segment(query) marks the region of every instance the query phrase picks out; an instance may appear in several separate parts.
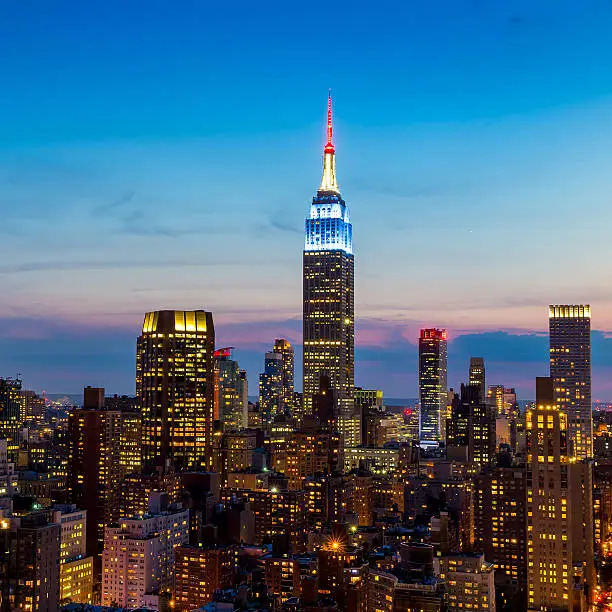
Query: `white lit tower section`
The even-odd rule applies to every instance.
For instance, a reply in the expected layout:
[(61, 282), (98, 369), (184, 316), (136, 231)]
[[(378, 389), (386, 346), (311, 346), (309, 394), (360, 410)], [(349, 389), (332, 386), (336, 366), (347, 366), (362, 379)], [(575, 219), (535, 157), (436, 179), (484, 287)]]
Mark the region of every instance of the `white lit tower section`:
[(332, 136), (332, 104), (330, 95), (328, 99), (327, 140), (323, 155), (323, 177), (319, 188), (310, 208), (310, 214), (305, 223), (305, 241), (303, 257), (303, 354), (304, 414), (312, 414), (313, 395), (318, 392), (321, 374), (329, 376), (332, 388), (338, 392), (338, 423), (347, 445), (359, 444), (360, 425), (354, 409), (353, 395), (354, 383), (354, 260), (352, 244), (352, 229), (348, 207), (341, 196), (336, 178), (335, 151)]

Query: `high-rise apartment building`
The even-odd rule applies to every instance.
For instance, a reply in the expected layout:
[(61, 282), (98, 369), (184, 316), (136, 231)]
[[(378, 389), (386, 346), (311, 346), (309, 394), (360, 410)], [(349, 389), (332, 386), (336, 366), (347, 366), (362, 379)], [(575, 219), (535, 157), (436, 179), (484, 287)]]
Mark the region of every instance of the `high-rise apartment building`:
[(233, 546), (222, 547), (218, 546), (210, 547), (180, 546), (175, 549), (175, 581), (174, 594), (175, 608), (177, 612), (187, 612), (201, 607), (212, 601), (216, 590), (229, 588), (233, 585), (234, 577), (238, 563), (238, 548)]
[(214, 352), (216, 376), (215, 394), (216, 393), (215, 403), (218, 408), (218, 417), (225, 431), (237, 431), (246, 427), (248, 423), (248, 391), (245, 372), (239, 368), (238, 362), (232, 358), (232, 347), (218, 349)]
[(103, 558), (102, 605), (135, 608), (143, 607), (146, 594), (170, 592), (173, 585), (174, 577), (175, 547), (189, 543), (189, 510), (178, 509), (163, 510), (159, 507), (150, 506), (150, 512), (142, 516), (121, 519), (118, 525), (107, 527), (105, 533)]
[(304, 414), (312, 414), (313, 397), (319, 390), (320, 375), (330, 377), (331, 385), (338, 393), (339, 407), (339, 429), (343, 431), (343, 420), (354, 420), (353, 390), (354, 386), (354, 261), (352, 239), (352, 227), (348, 208), (341, 196), (336, 177), (335, 152), (332, 135), (332, 115), (331, 96), (328, 101), (327, 142), (324, 148), (322, 181), (310, 208), (310, 214), (305, 223), (305, 242), (303, 256), (303, 374), (304, 384), (303, 407)]
[(262, 423), (265, 425), (269, 424), (277, 415), (283, 413), (283, 357), (281, 353), (273, 352), (267, 352), (265, 355), (264, 372), (259, 375), (259, 400)]
[(485, 612), (495, 612), (496, 608), (495, 595), (494, 572), (493, 564), (485, 560), (484, 554), (455, 554), (434, 559), (434, 564), (437, 569), (436, 573), (446, 582), (448, 597), (448, 612), (456, 612), (466, 610), (477, 610)]
[(141, 405), (143, 420), (143, 462), (147, 468), (172, 466), (176, 469), (207, 469), (210, 463), (214, 420), (214, 329), (212, 313), (204, 311), (163, 310), (147, 313), (137, 345), (137, 396)]
[(479, 402), (485, 402), (487, 398), (487, 393), (485, 369), (485, 363), (483, 357), (470, 357), (469, 376), (469, 385), (478, 388)]
[(84, 404), (82, 409), (76, 409), (69, 412), (68, 429), (69, 454), (68, 459), (68, 490), (70, 501), (79, 508), (87, 511), (87, 556), (97, 556), (101, 550), (104, 534), (104, 526), (112, 519), (117, 493), (122, 477), (140, 467), (140, 413), (127, 410), (108, 410), (104, 408), (104, 389), (88, 387), (84, 391)]
[(592, 464), (587, 461), (577, 461), (568, 453), (568, 418), (557, 403), (556, 382), (551, 378), (536, 378), (536, 406), (526, 412), (526, 423), (528, 448), (527, 467), (527, 584), (529, 609), (587, 610), (588, 594), (594, 584), (594, 569), (592, 477)]
[(86, 555), (86, 534), (87, 510), (77, 510), (76, 505), (56, 505), (53, 509), (53, 522), (60, 525), (60, 603), (74, 603), (91, 604), (93, 600), (93, 558)]
[(3, 520), (0, 526), (0, 570), (0, 606), (3, 611), (21, 610), (26, 611), (57, 612), (59, 608), (60, 546), (60, 526), (49, 522), (47, 512), (37, 512), (18, 519)]
[(484, 558), (494, 565), (496, 587), (503, 600), (514, 609), (526, 609), (526, 594), (525, 585), (527, 576), (526, 541), (526, 466), (515, 467), (497, 467), (492, 470), (482, 472), (475, 480), (474, 520), (475, 524), (475, 550), (484, 554)]
[(589, 305), (550, 305), (549, 310), (550, 354), (550, 376), (554, 379), (555, 399), (560, 411), (567, 415), (568, 425), (568, 450), (571, 457), (588, 458), (593, 456), (593, 440), (591, 382), (591, 310)]
[(282, 400), (283, 410), (292, 412), (294, 407), (294, 350), (289, 341), (283, 338), (275, 339), (273, 351), (282, 355)]
[(420, 443), (439, 443), (442, 438), (442, 415), (446, 412), (447, 402), (447, 332), (443, 329), (421, 329), (419, 343), (419, 381), (420, 403)]

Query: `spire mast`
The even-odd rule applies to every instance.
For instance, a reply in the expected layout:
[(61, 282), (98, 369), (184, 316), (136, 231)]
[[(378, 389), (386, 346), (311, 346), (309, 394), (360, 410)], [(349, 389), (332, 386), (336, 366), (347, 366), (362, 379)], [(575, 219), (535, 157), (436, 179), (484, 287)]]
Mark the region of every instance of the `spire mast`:
[(328, 94), (327, 115), (327, 141), (324, 148), (323, 161), (323, 177), (319, 191), (334, 192), (339, 194), (339, 190), (336, 178), (335, 163), (335, 147), (333, 143), (333, 125), (332, 102), (331, 91), (330, 89)]

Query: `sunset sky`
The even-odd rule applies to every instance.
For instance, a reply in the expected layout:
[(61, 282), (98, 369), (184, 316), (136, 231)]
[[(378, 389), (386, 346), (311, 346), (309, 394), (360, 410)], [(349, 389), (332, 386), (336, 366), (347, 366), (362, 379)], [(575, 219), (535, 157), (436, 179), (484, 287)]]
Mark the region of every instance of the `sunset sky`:
[(75, 394), (85, 385), (105, 386), (110, 393), (134, 393), (135, 343), (145, 310), (202, 308), (213, 311), (219, 346), (236, 346), (238, 360), (248, 371), (253, 396), (264, 353), (280, 335), (301, 342), (301, 259), (304, 219), (320, 179), (328, 87), (334, 94), (338, 181), (352, 214), (356, 259), (357, 385), (382, 388), (389, 397), (416, 397), (416, 339), (420, 326), (449, 328), (449, 385), (465, 380), (470, 354), (486, 358), (489, 383), (518, 387), (522, 399), (532, 398), (535, 376), (548, 374), (547, 310), (548, 303), (591, 303), (593, 311), (594, 398), (612, 399), (612, 280), (610, 276), (612, 211), (612, 4), (603, 0), (438, 0), (372, 3), (363, 9), (353, 2), (260, 2), (26, 0), (0, 3), (0, 376), (22, 375), (28, 388)]

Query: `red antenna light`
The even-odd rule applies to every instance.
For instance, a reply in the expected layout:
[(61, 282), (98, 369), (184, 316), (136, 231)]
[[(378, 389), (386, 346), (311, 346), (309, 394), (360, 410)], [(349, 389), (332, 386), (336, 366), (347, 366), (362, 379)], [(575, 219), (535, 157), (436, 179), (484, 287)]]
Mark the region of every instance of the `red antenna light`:
[(327, 126), (327, 142), (323, 153), (329, 154), (327, 153), (334, 154), (335, 150), (332, 140), (333, 140), (332, 112), (332, 104), (331, 91), (330, 89), (328, 96)]

